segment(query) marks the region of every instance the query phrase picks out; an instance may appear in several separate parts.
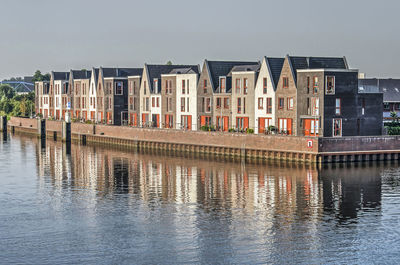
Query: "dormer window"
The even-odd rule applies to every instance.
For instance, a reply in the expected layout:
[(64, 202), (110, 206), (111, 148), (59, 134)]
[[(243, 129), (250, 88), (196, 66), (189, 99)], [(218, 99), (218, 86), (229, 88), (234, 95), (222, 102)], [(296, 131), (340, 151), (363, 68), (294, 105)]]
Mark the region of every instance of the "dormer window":
[(224, 93), (226, 90), (226, 79), (225, 77), (221, 77), (220, 80), (220, 92)]
[(154, 91), (158, 91), (158, 79), (154, 79), (153, 81)]
[(326, 93), (327, 95), (331, 94), (335, 94), (335, 77), (333, 76), (327, 76), (326, 79)]
[(123, 82), (121, 81), (119, 81), (115, 83), (115, 95), (123, 95)]

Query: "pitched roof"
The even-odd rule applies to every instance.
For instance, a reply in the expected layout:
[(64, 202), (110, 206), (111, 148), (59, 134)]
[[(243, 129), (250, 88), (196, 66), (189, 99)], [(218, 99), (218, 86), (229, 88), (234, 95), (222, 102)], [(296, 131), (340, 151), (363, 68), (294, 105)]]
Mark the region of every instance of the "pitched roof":
[(83, 70), (71, 70), (73, 80), (74, 79), (90, 79), (91, 77), (91, 73), (92, 73), (91, 71)]
[(70, 72), (52, 72), (52, 73), (54, 80), (68, 80), (69, 78)]
[(276, 88), (279, 81), (280, 76), (282, 69), (284, 61), (284, 58), (279, 58), (265, 57), (265, 58), (270, 75), (272, 79), (272, 82), (274, 86), (274, 88)]
[(141, 76), (143, 72), (143, 68), (102, 68), (103, 78), (114, 77), (125, 77), (129, 76), (140, 75)]
[(196, 65), (157, 65), (145, 64), (145, 67), (147, 71), (147, 73), (149, 84), (150, 91), (152, 94), (155, 90), (155, 93), (159, 93), (161, 90), (161, 82), (158, 82), (158, 87), (156, 88), (153, 87), (153, 81), (155, 78), (160, 79), (162, 74), (168, 74), (175, 69), (185, 69), (189, 68), (193, 70), (194, 71), (198, 71), (198, 66)]
[(259, 71), (260, 67), (259, 63), (254, 65), (238, 65), (233, 67), (230, 72), (242, 72), (255, 71)]
[(400, 79), (378, 79), (375, 78), (371, 79), (359, 79), (358, 85), (359, 87), (359, 92), (364, 93), (375, 93), (379, 92), (383, 93), (383, 101), (386, 102), (400, 102)]
[(260, 62), (255, 62), (233, 61), (213, 61), (205, 60), (205, 64), (209, 72), (211, 82), (213, 90), (214, 90), (215, 92), (219, 85), (219, 77), (224, 76), (228, 76), (228, 75), (234, 66), (247, 65), (258, 65), (259, 63)]
[(190, 68), (178, 68), (172, 69), (170, 73), (168, 74), (199, 74), (200, 70), (199, 71), (199, 67), (198, 65), (196, 69)]
[(291, 56), (287, 55), (292, 71), (294, 77), (294, 81), (297, 82), (297, 70), (304, 69), (348, 69), (347, 61), (345, 57), (309, 57), (295, 56)]

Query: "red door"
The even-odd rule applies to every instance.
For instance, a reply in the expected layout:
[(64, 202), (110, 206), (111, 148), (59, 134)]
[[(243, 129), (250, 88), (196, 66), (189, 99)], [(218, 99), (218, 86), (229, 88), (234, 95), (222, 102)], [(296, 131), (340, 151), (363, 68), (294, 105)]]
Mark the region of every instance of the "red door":
[(229, 117), (225, 116), (223, 117), (224, 125), (223, 130), (226, 131), (230, 130), (229, 129)]
[(265, 133), (265, 118), (259, 118), (258, 127), (258, 132), (261, 133)]
[(249, 118), (248, 117), (244, 117), (244, 129), (248, 129), (249, 125)]
[(288, 119), (287, 122), (287, 127), (288, 135), (292, 135), (292, 119)]
[(91, 111), (91, 120), (94, 120), (95, 118), (95, 111)]
[(304, 135), (306, 136), (310, 136), (311, 128), (311, 120), (309, 119), (305, 119), (304, 122)]
[(199, 125), (204, 126), (206, 125), (206, 116), (201, 116), (201, 124)]
[(187, 121), (188, 125), (187, 123), (187, 128), (188, 130), (192, 130), (192, 117), (193, 116), (189, 115), (187, 117)]
[(156, 116), (156, 123), (158, 129), (160, 126), (160, 117), (158, 113)]
[(65, 110), (63, 110), (62, 113), (62, 119), (65, 120)]

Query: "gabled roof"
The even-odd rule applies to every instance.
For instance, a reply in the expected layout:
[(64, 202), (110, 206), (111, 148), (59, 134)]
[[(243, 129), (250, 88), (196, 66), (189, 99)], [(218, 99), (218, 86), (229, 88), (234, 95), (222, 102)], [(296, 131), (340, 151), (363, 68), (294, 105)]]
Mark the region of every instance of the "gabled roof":
[(170, 73), (168, 74), (199, 74), (200, 70), (200, 68), (198, 65), (196, 69), (190, 68), (178, 68), (172, 69)]
[(213, 91), (215, 92), (219, 85), (219, 77), (224, 76), (228, 76), (228, 75), (234, 66), (248, 65), (258, 65), (259, 63), (260, 62), (255, 62), (233, 61), (213, 61), (205, 60), (205, 66), (208, 69), (211, 83)]
[(358, 85), (359, 87), (359, 92), (362, 93), (375, 93), (379, 92), (383, 93), (383, 101), (386, 102), (400, 102), (400, 79), (379, 79), (374, 78), (370, 79), (359, 79)]
[(52, 71), (53, 80), (68, 80), (69, 78), (70, 72), (54, 72)]
[(83, 70), (71, 70), (72, 78), (73, 79), (90, 79), (91, 77), (91, 73), (92, 73), (91, 71)]
[(266, 63), (272, 80), (271, 80), (273, 85), (275, 90), (279, 81), (280, 76), (284, 62), (284, 58), (279, 58), (265, 57)]
[(116, 77), (123, 77), (139, 75), (141, 76), (143, 72), (143, 68), (101, 68), (103, 74), (102, 76), (103, 78)]
[(161, 90), (161, 83), (159, 80), (158, 85), (157, 89), (153, 87), (153, 80), (157, 78), (158, 79), (160, 79), (162, 74), (170, 74), (173, 70), (177, 71), (177, 69), (185, 69), (189, 68), (193, 70), (194, 71), (198, 71), (198, 66), (196, 65), (157, 65), (145, 64), (145, 66), (147, 73), (148, 81), (151, 94), (152, 93), (159, 93)]
[(295, 83), (297, 83), (297, 70), (304, 69), (348, 69), (347, 61), (345, 57), (309, 57), (295, 56), (291, 56), (287, 55), (294, 79)]

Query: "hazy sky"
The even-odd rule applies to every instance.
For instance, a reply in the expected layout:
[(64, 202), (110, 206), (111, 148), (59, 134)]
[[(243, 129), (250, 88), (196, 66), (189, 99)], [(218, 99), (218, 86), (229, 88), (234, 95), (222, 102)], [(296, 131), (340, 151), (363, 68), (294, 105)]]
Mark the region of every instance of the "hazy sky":
[(230, 1), (220, 0), (186, 1), (170, 0), (159, 1), (113, 0), (0, 0), (0, 79), (13, 76), (32, 75), (36, 69), (46, 72), (53, 70), (61, 71), (99, 66), (142, 67), (144, 63), (164, 63), (169, 60), (178, 64), (201, 64), (204, 59), (245, 60), (261, 60), (263, 56), (307, 55), (320, 56), (346, 56), (350, 67), (359, 69), (370, 77), (400, 77), (400, 0), (336, 0), (332, 1), (318, 0), (287, 1), (279, 0)]

